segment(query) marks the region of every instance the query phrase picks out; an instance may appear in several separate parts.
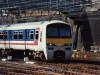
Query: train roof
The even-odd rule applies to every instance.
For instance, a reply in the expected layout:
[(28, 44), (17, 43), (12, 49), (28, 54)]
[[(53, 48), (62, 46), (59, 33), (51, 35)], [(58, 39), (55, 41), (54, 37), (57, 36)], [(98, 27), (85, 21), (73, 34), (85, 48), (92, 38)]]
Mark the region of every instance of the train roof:
[(49, 24), (56, 23), (65, 23), (65, 22), (58, 20), (54, 20), (50, 21), (45, 21), (35, 22), (23, 23), (14, 24), (6, 25), (0, 25), (0, 30), (4, 30), (7, 29), (5, 30), (13, 28), (12, 29), (12, 30), (16, 28), (18, 28), (23, 29), (29, 27), (27, 28), (32, 27), (30, 28), (34, 27), (38, 27), (45, 26)]

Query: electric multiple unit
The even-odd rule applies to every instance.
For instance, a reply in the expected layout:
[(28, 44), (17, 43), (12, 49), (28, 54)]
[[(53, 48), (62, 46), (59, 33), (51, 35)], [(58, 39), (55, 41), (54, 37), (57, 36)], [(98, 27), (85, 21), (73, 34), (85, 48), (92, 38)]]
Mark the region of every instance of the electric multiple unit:
[(1, 25), (0, 28), (0, 49), (4, 49), (5, 51), (7, 50), (11, 50), (12, 55), (14, 53), (12, 52), (16, 53), (13, 51), (19, 51), (19, 55), (21, 51), (25, 52), (29, 53), (27, 52), (32, 52), (34, 54), (34, 58), (38, 58), (53, 61), (51, 60), (55, 60), (59, 59), (62, 60), (66, 60), (70, 59), (72, 52), (73, 48), (72, 33), (70, 25), (69, 25), (66, 23), (62, 21), (57, 20), (54, 20), (50, 21), (35, 22), (27, 23), (23, 23), (8, 25)]

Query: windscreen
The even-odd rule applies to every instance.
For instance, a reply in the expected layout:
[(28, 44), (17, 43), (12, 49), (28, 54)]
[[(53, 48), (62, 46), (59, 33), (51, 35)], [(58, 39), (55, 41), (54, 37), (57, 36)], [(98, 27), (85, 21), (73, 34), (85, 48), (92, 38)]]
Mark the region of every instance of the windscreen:
[(61, 24), (57, 23), (53, 24), (51, 24), (47, 26), (47, 38), (64, 38), (69, 37), (70, 39), (71, 35), (71, 31), (70, 26), (66, 24), (62, 24), (61, 22)]

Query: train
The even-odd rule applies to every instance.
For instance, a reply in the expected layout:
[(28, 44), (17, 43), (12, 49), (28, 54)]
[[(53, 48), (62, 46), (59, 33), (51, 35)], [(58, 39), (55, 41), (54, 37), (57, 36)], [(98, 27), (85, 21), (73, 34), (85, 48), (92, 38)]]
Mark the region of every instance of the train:
[(7, 53), (6, 54), (11, 56), (11, 55), (13, 56), (18, 55), (20, 58), (22, 55), (29, 56), (30, 52), (32, 54), (34, 59), (46, 60), (50, 61), (57, 60), (69, 60), (71, 57), (73, 49), (73, 41), (72, 30), (71, 26), (67, 23), (63, 21), (57, 20), (53, 20), (49, 21), (44, 21), (36, 22), (22, 23), (6, 25), (0, 25), (0, 51), (5, 50), (3, 51)]

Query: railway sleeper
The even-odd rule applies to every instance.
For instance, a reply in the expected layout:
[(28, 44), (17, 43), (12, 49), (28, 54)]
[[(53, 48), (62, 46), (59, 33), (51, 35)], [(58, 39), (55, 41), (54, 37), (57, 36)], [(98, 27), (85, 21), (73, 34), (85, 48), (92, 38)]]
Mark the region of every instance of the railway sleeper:
[(69, 71), (64, 71), (63, 74), (70, 75), (87, 75), (84, 73), (85, 74), (82, 73)]
[(0, 71), (2, 73), (6, 73), (4, 72), (8, 73), (6, 72), (11, 72), (14, 73), (12, 72), (21, 73), (30, 74), (32, 72), (28, 70), (22, 70), (9, 68), (10, 69), (6, 68), (2, 68)]
[(0, 72), (3, 71), (8, 71), (8, 69), (6, 68), (1, 68)]
[(8, 72), (7, 75), (27, 75), (23, 73), (22, 73), (10, 72)]
[(8, 72), (4, 71), (2, 71), (1, 74), (8, 75)]

